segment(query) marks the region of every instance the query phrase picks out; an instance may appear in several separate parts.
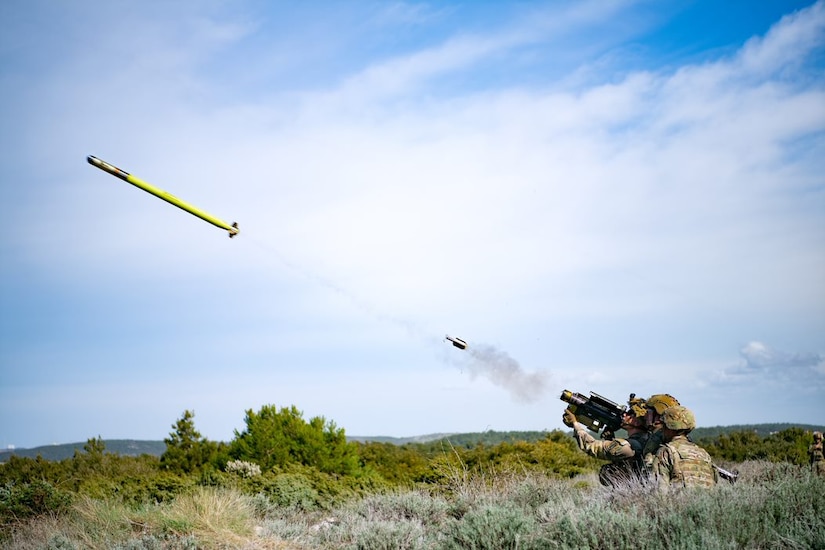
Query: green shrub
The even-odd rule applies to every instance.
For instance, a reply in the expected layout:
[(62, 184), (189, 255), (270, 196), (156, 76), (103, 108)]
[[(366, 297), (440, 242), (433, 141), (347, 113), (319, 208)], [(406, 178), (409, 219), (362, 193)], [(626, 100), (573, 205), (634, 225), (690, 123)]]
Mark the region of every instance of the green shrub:
[(356, 445), (346, 440), (345, 431), (323, 417), (314, 417), (307, 421), (303, 417), (303, 413), (294, 406), (278, 409), (273, 405), (265, 405), (257, 413), (250, 409), (246, 413), (245, 423), (247, 428), (241, 432), (235, 429), (235, 436), (229, 446), (229, 453), (232, 458), (258, 464), (264, 471), (277, 467), (283, 468), (294, 464), (314, 467), (325, 473), (344, 475), (353, 475), (359, 473), (361, 468)]
[(137, 505), (149, 502), (157, 503), (171, 501), (179, 494), (195, 485), (195, 480), (175, 474), (156, 471), (142, 477), (115, 477), (92, 476), (85, 478), (78, 488), (79, 493), (97, 499), (108, 499), (113, 498), (127, 504)]
[(318, 507), (320, 500), (319, 494), (314, 488), (311, 480), (303, 474), (299, 473), (287, 473), (276, 475), (265, 487), (265, 492), (272, 502), (281, 507), (294, 508), (305, 510), (309, 510)]
[(459, 520), (454, 520), (447, 523), (445, 529), (442, 547), (446, 549), (453, 549), (500, 550), (524, 548), (523, 542), (528, 539), (535, 526), (535, 520), (522, 509), (510, 504), (489, 504), (470, 510)]
[(57, 534), (51, 537), (50, 537), (46, 545), (46, 550), (78, 550), (78, 546), (69, 538), (62, 534)]
[(183, 536), (158, 536), (150, 534), (146, 534), (139, 537), (117, 544), (112, 547), (113, 550), (200, 550), (202, 547), (195, 537), (189, 535)]
[[(457, 470), (453, 485), (443, 490), (401, 490), (368, 494), (358, 498), (328, 503), (326, 509), (277, 504), (264, 492), (252, 497), (237, 489), (204, 487), (189, 488), (172, 501), (127, 505), (114, 496), (97, 500), (82, 496), (61, 515), (46, 515), (15, 523), (0, 546), (16, 550), (40, 550), (44, 548), (133, 549), (245, 548), (362, 549), (404, 548), (412, 550), (437, 549), (574, 549), (632, 548), (636, 550), (687, 549), (825, 549), (825, 479), (812, 475), (806, 467), (764, 462), (749, 462), (737, 465), (742, 475), (736, 484), (723, 483), (710, 490), (676, 491), (663, 497), (650, 486), (636, 486), (614, 490), (601, 487), (593, 474), (569, 481), (540, 475)], [(282, 488), (282, 495), (301, 495), (335, 479), (311, 469), (256, 475)]]
[(389, 521), (378, 521), (360, 523), (359, 528), (352, 533), (351, 542), (344, 545), (344, 548), (355, 550), (412, 550), (420, 547), (418, 543), (423, 533), (420, 527), (409, 522)]
[(385, 521), (413, 521), (419, 524), (430, 526), (439, 525), (447, 518), (448, 508), (448, 503), (442, 498), (417, 491), (400, 491), (387, 494), (378, 494), (368, 496), (353, 504), (353, 508), (357, 514), (368, 520)]
[(57, 488), (47, 481), (37, 480), (30, 483), (8, 483), (0, 489), (0, 519), (4, 525), (14, 520), (20, 520), (47, 515), (56, 515), (64, 512), (72, 505), (73, 495)]
[(358, 454), (362, 463), (366, 469), (374, 472), (387, 482), (395, 486), (403, 486), (408, 487), (417, 482), (426, 479), (428, 471), (428, 458), (419, 448), (413, 445), (397, 445), (390, 443), (367, 442), (357, 444)]

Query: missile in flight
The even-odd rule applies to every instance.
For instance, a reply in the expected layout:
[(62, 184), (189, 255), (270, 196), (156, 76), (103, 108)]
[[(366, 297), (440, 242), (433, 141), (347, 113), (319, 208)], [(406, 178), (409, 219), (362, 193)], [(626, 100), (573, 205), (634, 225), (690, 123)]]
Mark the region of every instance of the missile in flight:
[(458, 348), (463, 350), (467, 348), (467, 343), (463, 340), (459, 338), (454, 338), (448, 335), (446, 335), (446, 340), (450, 341), (454, 346)]
[(239, 230), (237, 222), (230, 224), (156, 187), (134, 176), (129, 173), (94, 156), (89, 155), (86, 160), (92, 165), (133, 185), (171, 204), (196, 216), (209, 223), (229, 232), (229, 237), (231, 238), (238, 234)]

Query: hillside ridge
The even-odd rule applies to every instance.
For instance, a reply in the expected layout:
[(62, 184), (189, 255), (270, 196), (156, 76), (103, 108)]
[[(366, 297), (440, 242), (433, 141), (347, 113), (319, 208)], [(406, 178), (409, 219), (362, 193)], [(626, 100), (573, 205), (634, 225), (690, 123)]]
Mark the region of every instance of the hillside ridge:
[[(534, 442), (543, 439), (550, 431), (497, 431), (489, 430), (485, 432), (451, 433), (436, 433), (407, 437), (379, 436), (347, 436), (347, 440), (362, 443), (387, 443), (398, 445), (431, 443), (443, 440), (448, 441), (458, 446), (474, 446), (480, 443), (493, 445), (504, 442), (510, 443), (520, 441)], [(807, 431), (825, 431), (825, 426), (788, 423), (763, 423), (763, 424), (698, 427), (690, 435), (696, 440), (714, 438), (727, 433), (751, 431), (762, 437), (791, 428), (797, 428)], [(76, 452), (83, 452), (87, 441), (73, 443), (45, 445), (31, 448), (22, 448), (8, 449), (0, 451), (0, 463), (8, 461), (12, 455), (33, 458), (40, 456), (44, 459), (56, 461), (71, 458)], [(166, 450), (166, 443), (162, 440), (104, 439), (105, 452), (125, 456), (139, 456), (145, 454), (159, 456)]]

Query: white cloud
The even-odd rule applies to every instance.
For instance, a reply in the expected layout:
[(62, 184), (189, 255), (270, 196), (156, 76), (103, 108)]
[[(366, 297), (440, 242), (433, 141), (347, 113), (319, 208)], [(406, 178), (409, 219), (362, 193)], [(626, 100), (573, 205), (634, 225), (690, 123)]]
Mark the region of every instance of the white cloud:
[[(753, 307), (770, 281), (783, 280), (790, 287), (809, 288), (795, 283), (824, 272), (822, 257), (809, 255), (818, 233), (802, 230), (817, 222), (808, 217), (787, 219), (786, 210), (800, 208), (787, 180), (804, 181), (810, 167), (788, 165), (783, 154), (785, 141), (801, 139), (825, 125), (825, 96), (820, 89), (799, 88), (769, 71), (752, 72), (747, 80), (734, 79), (736, 58), (686, 68), (673, 74), (635, 73), (622, 80), (575, 92), (504, 86), (442, 100), (419, 100), (419, 90), (436, 75), (463, 70), (511, 45), (515, 31), (487, 38), (468, 35), (363, 68), (335, 90), (302, 94), (288, 125), (253, 122), (277, 120), (276, 112), (295, 103), (274, 93), (272, 104), (255, 106), (238, 124), (230, 112), (216, 120), (222, 129), (210, 132), (210, 122), (185, 109), (172, 116), (176, 124), (163, 133), (164, 150), (176, 153), (151, 171), (164, 181), (186, 183), (172, 190), (203, 205), (224, 204), (217, 211), (241, 222), (243, 238), (264, 240), (294, 265), (387, 315), (424, 319), (447, 300), (452, 308), (499, 316), (505, 324), (533, 314), (522, 306), (501, 315), (500, 305), (530, 294), (554, 296), (553, 311), (562, 316), (576, 310), (599, 314), (670, 307), (674, 301)], [(676, 290), (666, 301), (641, 289), (604, 300), (602, 274), (628, 287), (627, 271), (654, 286)], [(780, 50), (788, 62), (811, 50), (811, 41), (796, 40)], [(211, 194), (191, 185), (197, 181), (210, 182)], [(208, 166), (201, 157), (218, 149), (226, 154), (210, 155)], [(395, 106), (389, 112), (380, 108), (385, 98)], [(811, 298), (803, 293), (798, 298), (800, 308)], [(764, 266), (764, 257), (784, 259)], [(805, 17), (788, 23), (811, 25)], [(229, 144), (221, 134), (238, 137)]]
[[(509, 397), (535, 397), (532, 408), (556, 400), (554, 383), (580, 382), (614, 399), (631, 391), (659, 393), (675, 385), (704, 412), (702, 392), (713, 391), (711, 370), (723, 380), (762, 385), (790, 371), (822, 386), (822, 356), (745, 347), (740, 365), (727, 367), (730, 344), (798, 328), (798, 349), (820, 349), (825, 271), (821, 149), (825, 117), (825, 92), (819, 64), (825, 15), (822, 2), (788, 18), (732, 56), (673, 69), (628, 70), (610, 47), (635, 31), (624, 3), (589, 2), (550, 7), (473, 28), (440, 28), (424, 38), (374, 52), (353, 37), (364, 30), (418, 26), (451, 15), (414, 5), (385, 5), (384, 16), (352, 29), (342, 22), (360, 20), (363, 12), (313, 20), (280, 36), (271, 26), (290, 24), (224, 11), (225, 3), (161, 18), (135, 5), (128, 20), (94, 12), (49, 50), (36, 76), (16, 68), (0, 80), (9, 95), (2, 181), (18, 198), (2, 206), (15, 236), (2, 244), (14, 263), (3, 275), (52, 307), (70, 304), (79, 325), (90, 327), (65, 350), (57, 332), (39, 331), (53, 355), (15, 351), (40, 363), (74, 361), (96, 344), (95, 329), (112, 338), (114, 326), (146, 345), (146, 355), (162, 364), (166, 349), (210, 348), (184, 366), (219, 355), (248, 371), (304, 360), (301, 366), (346, 364), (367, 384), (370, 360), (392, 362), (383, 387), (406, 387), (420, 363), (451, 364), (449, 380), (473, 416), (445, 404), (443, 412), (464, 428), (488, 414), (514, 427), (526, 414)], [(85, 164), (85, 155), (95, 154), (241, 227), (241, 236), (230, 241), (223, 233)], [(280, 396), (359, 431), (368, 431), (370, 393), (381, 394), (379, 385), (358, 391), (365, 404), (357, 413), (301, 379)], [(505, 369), (457, 364), (418, 348), (448, 332), (499, 352)], [(110, 354), (86, 352), (90, 370), (135, 360), (117, 349)], [(414, 422), (418, 402), (401, 404), (385, 425)], [(581, 79), (575, 68), (596, 58), (608, 77)], [(496, 395), (498, 410), (480, 405), (472, 393)], [(121, 39), (132, 28), (144, 28), (143, 42)], [(232, 405), (252, 406), (239, 386)], [(256, 387), (256, 399), (267, 399), (267, 387)], [(388, 408), (399, 399), (373, 397)], [(536, 395), (518, 392), (527, 383)], [(279, 388), (277, 374), (265, 382)]]
[[(742, 49), (739, 59), (743, 70), (752, 74), (764, 74), (794, 68), (812, 51), (823, 44), (825, 27), (825, 3), (818, 1), (809, 7), (785, 16), (781, 21), (774, 25), (764, 37), (755, 37), (748, 41)], [(797, 52), (797, 56), (789, 58), (787, 54), (790, 50)]]
[(787, 387), (804, 388), (809, 391), (825, 388), (825, 355), (814, 352), (787, 352), (775, 349), (761, 342), (751, 341), (740, 350), (740, 363), (724, 369), (715, 376), (718, 381), (729, 384), (746, 385), (774, 384), (778, 387)]

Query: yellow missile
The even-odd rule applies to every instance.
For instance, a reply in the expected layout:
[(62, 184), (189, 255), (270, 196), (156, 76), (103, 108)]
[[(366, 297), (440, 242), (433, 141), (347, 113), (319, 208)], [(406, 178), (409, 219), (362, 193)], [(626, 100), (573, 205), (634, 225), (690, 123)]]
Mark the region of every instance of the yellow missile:
[(155, 196), (212, 224), (229, 232), (229, 237), (231, 238), (238, 234), (239, 230), (237, 222), (230, 224), (210, 214), (191, 205), (169, 193), (153, 186), (123, 170), (96, 157), (90, 155), (86, 158), (90, 164), (135, 186)]

